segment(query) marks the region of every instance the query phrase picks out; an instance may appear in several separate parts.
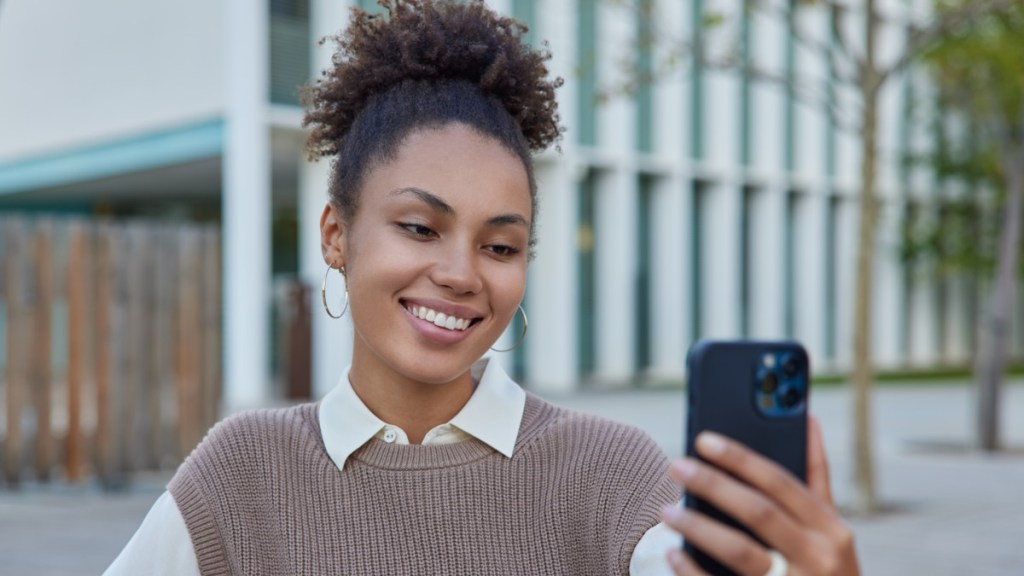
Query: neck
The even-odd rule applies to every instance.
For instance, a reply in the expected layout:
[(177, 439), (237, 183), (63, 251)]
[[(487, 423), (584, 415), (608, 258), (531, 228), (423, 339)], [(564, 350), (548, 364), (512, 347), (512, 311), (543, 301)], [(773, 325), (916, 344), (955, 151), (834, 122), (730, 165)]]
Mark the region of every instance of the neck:
[(369, 409), (380, 419), (405, 431), (411, 444), (420, 444), (428, 431), (437, 426), (449, 422), (462, 408), (475, 391), (475, 384), (469, 370), (450, 382), (437, 384), (418, 382), (393, 374), (383, 375), (367, 370), (361, 370), (354, 361), (349, 373), (349, 378), (354, 391)]

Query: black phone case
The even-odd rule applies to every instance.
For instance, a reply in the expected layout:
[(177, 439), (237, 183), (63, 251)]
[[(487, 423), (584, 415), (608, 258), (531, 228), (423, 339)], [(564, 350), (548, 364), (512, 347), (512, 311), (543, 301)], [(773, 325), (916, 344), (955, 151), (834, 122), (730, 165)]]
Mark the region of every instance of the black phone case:
[[(694, 448), (694, 439), (702, 430), (711, 430), (738, 441), (779, 463), (801, 480), (806, 481), (806, 428), (807, 400), (800, 415), (767, 417), (758, 410), (752, 390), (755, 385), (757, 367), (763, 355), (769, 352), (798, 354), (806, 368), (809, 393), (810, 368), (806, 352), (799, 343), (790, 341), (723, 341), (705, 340), (694, 344), (687, 357), (688, 384), (686, 455), (699, 458)], [(701, 499), (686, 495), (684, 499), (687, 507), (756, 536), (728, 516)], [(688, 554), (709, 574), (731, 576), (733, 572), (688, 543), (684, 546)]]

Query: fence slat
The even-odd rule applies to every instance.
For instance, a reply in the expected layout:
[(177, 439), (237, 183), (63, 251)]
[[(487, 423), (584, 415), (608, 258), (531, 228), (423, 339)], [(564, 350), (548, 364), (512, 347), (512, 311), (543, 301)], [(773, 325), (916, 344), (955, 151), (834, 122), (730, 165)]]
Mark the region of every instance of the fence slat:
[(112, 249), (112, 299), (110, 305), (111, 319), (110, 352), (113, 369), (110, 387), (113, 477), (113, 487), (121, 487), (127, 480), (127, 472), (131, 469), (129, 460), (131, 429), (130, 424), (131, 420), (129, 407), (134, 400), (134, 391), (129, 377), (128, 362), (129, 336), (128, 313), (128, 275), (130, 258), (129, 241), (125, 227), (117, 224), (111, 231)]
[(198, 251), (201, 245), (195, 231), (183, 228), (178, 235), (180, 262), (178, 281), (179, 296), (177, 341), (178, 357), (177, 382), (179, 411), (178, 415), (180, 456), (184, 458), (200, 440), (199, 426), (201, 421), (200, 408), (201, 393), (199, 389), (201, 375), (199, 363), (201, 358), (201, 345), (200, 332), (201, 316), (200, 309), (201, 269)]
[(221, 351), (221, 326), (220, 322), (222, 301), (221, 290), (220, 258), (221, 254), (219, 231), (214, 227), (208, 227), (204, 230), (202, 251), (203, 257), (203, 353), (203, 401), (204, 413), (203, 428), (207, 429), (215, 423), (219, 415), (222, 370)]
[(35, 477), (43, 482), (50, 479), (53, 462), (53, 443), (52, 424), (53, 398), (52, 337), (53, 275), (52, 224), (46, 220), (38, 222), (34, 236), (34, 292), (32, 299), (32, 324), (31, 381), (36, 419), (35, 452)]
[(146, 394), (144, 376), (148, 362), (148, 332), (145, 325), (144, 311), (145, 285), (144, 264), (146, 237), (145, 230), (137, 225), (131, 225), (121, 230), (124, 248), (123, 269), (119, 276), (124, 297), (124, 321), (125, 335), (124, 378), (121, 404), (123, 429), (122, 440), (122, 459), (127, 470), (134, 470), (141, 467), (143, 460), (142, 450), (148, 435), (144, 409)]
[(161, 461), (168, 456), (177, 463), (179, 455), (178, 434), (172, 433), (174, 429), (173, 423), (177, 421), (174, 351), (174, 321), (176, 310), (176, 279), (178, 275), (178, 256), (175, 230), (170, 227), (163, 227), (157, 232), (156, 259), (160, 263), (155, 270), (155, 308), (154, 321), (156, 333), (154, 341), (154, 365), (155, 377), (153, 381), (158, 393), (151, 398), (150, 412), (154, 421), (159, 423), (155, 440), (154, 453), (159, 455)]
[(68, 273), (65, 278), (68, 304), (68, 410), (65, 463), (67, 477), (70, 482), (78, 482), (83, 478), (85, 471), (85, 450), (82, 427), (82, 402), (86, 364), (86, 343), (84, 337), (86, 326), (86, 310), (88, 299), (88, 280), (91, 276), (88, 258), (88, 245), (85, 226), (79, 221), (70, 225), (68, 237)]
[(100, 483), (105, 486), (113, 486), (115, 478), (113, 448), (113, 428), (110, 398), (113, 378), (112, 325), (113, 276), (114, 248), (112, 228), (108, 226), (103, 226), (98, 229), (97, 240), (96, 271), (97, 275), (96, 312), (96, 408), (97, 422), (95, 436), (95, 466)]
[(6, 259), (4, 272), (6, 287), (5, 291), (7, 315), (6, 355), (7, 361), (6, 394), (6, 428), (4, 444), (4, 476), (7, 483), (15, 487), (20, 481), (22, 435), (21, 427), (22, 394), (24, 389), (23, 374), (24, 359), (23, 350), (23, 310), (25, 296), (23, 254), (23, 245), (25, 241), (23, 227), (19, 221), (11, 220), (6, 223), (5, 230)]

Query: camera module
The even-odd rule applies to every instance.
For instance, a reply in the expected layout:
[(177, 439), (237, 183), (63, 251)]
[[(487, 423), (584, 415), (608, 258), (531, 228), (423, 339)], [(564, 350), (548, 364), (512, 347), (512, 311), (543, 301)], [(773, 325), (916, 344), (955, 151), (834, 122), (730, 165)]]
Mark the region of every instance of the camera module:
[(801, 394), (796, 388), (789, 388), (781, 394), (780, 403), (784, 408), (791, 408), (797, 406), (801, 400)]
[(792, 378), (798, 375), (801, 367), (798, 359), (793, 355), (787, 355), (787, 357), (783, 360), (781, 368), (783, 375), (787, 378)]
[(760, 388), (763, 393), (768, 394), (774, 393), (778, 387), (779, 381), (775, 372), (771, 371), (763, 374), (760, 380)]

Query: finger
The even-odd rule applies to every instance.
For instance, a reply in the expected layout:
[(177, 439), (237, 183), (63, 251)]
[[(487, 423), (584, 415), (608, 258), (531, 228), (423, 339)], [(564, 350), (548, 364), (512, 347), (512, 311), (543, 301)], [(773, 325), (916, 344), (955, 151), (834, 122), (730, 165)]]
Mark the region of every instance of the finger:
[[(673, 506), (665, 509), (663, 513), (664, 522), (681, 533), (686, 541), (739, 574), (766, 574), (771, 564), (771, 559), (766, 549), (746, 534), (716, 521), (700, 513), (687, 509)], [(684, 572), (682, 574), (702, 572)]]
[(677, 548), (672, 548), (667, 555), (668, 562), (674, 573), (678, 576), (708, 576), (706, 572), (701, 569), (690, 557)]
[(836, 523), (836, 515), (833, 508), (827, 504), (787, 470), (775, 462), (738, 443), (718, 434), (706, 431), (697, 436), (696, 445), (698, 453), (709, 462), (731, 473), (776, 502), (801, 524), (822, 529)]
[(673, 463), (670, 469), (670, 475), (683, 486), (689, 495), (701, 498), (731, 517), (756, 534), (770, 546), (787, 553), (799, 552), (810, 544), (799, 523), (770, 498), (716, 468), (704, 464), (694, 459), (685, 459)]
[(835, 507), (831, 491), (829, 467), (825, 451), (824, 440), (820, 422), (816, 416), (808, 415), (808, 462), (807, 477), (809, 489), (830, 506)]

